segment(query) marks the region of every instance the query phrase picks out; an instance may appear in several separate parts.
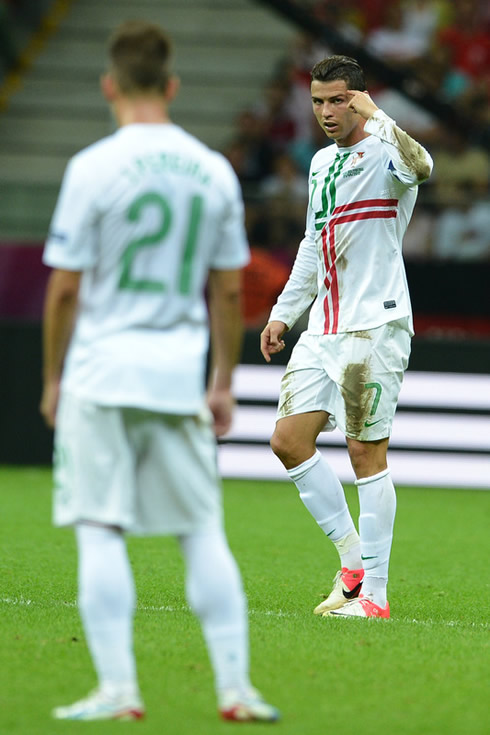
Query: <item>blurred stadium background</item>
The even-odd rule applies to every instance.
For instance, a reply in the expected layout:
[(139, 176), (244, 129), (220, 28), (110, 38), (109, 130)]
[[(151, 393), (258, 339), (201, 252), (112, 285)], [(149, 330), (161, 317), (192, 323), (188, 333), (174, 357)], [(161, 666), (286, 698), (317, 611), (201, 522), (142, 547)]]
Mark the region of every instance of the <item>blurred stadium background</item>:
[[(309, 109), (309, 71), (314, 62), (331, 53), (346, 53), (362, 61), (374, 100), (430, 150), (436, 164), (432, 180), (420, 189), (418, 205), (404, 243), (417, 334), (393, 432), (391, 466), (399, 484), (490, 489), (490, 158), (490, 5), (481, 0), (186, 0), (0, 0), (0, 387), (0, 463), (49, 464), (52, 440), (36, 412), (40, 391), (40, 320), (47, 270), (41, 264), (42, 247), (66, 162), (73, 153), (114, 130), (112, 119), (98, 90), (98, 79), (105, 62), (105, 41), (119, 21), (140, 16), (162, 23), (175, 38), (175, 67), (183, 83), (173, 110), (173, 120), (228, 156), (242, 183), (247, 209), (247, 225), (253, 256), (245, 278), (246, 342), (236, 385), (239, 405), (234, 429), (220, 450), (220, 464), (226, 477), (285, 478), (285, 474), (268, 448), (280, 375), (296, 335), (289, 335), (288, 348), (272, 368), (261, 363), (257, 337), (277, 294), (283, 286), (304, 228), (306, 177), (312, 153), (326, 142)], [(321, 439), (343, 481), (353, 480), (339, 433)]]

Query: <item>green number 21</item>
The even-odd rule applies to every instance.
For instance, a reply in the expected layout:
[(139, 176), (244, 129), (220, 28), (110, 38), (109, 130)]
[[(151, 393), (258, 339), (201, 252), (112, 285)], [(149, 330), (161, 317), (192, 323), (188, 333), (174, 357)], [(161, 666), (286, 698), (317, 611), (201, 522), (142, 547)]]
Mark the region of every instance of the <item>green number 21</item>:
[[(166, 285), (163, 281), (146, 279), (135, 279), (132, 274), (133, 261), (141, 248), (154, 247), (163, 244), (172, 226), (173, 216), (172, 210), (167, 200), (158, 193), (154, 192), (148, 192), (135, 199), (127, 211), (127, 219), (131, 222), (138, 222), (147, 207), (157, 207), (160, 215), (160, 221), (159, 226), (147, 234), (130, 242), (127, 246), (122, 257), (122, 266), (119, 281), (119, 288), (139, 291), (156, 292), (160, 293), (166, 290)], [(189, 222), (180, 270), (178, 286), (179, 292), (185, 295), (190, 292), (192, 262), (194, 257), (200, 220), (202, 212), (203, 200), (201, 196), (195, 194), (190, 201)]]

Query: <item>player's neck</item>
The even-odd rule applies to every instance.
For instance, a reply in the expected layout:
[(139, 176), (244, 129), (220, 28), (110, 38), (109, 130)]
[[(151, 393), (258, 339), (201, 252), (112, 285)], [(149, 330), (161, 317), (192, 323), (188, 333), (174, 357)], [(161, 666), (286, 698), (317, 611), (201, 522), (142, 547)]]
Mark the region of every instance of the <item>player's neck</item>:
[(350, 132), (350, 134), (343, 139), (335, 141), (338, 147), (350, 147), (360, 142), (366, 138), (369, 137), (369, 133), (365, 132), (364, 129), (365, 121), (363, 120), (355, 129)]
[(120, 98), (114, 105), (114, 113), (119, 126), (123, 126), (136, 123), (151, 124), (162, 124), (170, 122), (167, 106), (160, 98), (143, 98)]

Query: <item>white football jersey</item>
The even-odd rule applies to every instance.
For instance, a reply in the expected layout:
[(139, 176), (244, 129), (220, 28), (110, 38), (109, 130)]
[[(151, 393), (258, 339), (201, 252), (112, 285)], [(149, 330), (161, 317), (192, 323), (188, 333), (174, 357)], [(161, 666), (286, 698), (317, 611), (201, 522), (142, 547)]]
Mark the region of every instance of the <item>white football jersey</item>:
[(238, 181), (228, 161), (174, 124), (131, 124), (77, 154), (68, 164), (45, 248), (44, 263), (55, 268), (82, 272), (78, 317), (64, 367), (62, 385), (68, 392), (99, 404), (140, 407), (169, 413), (192, 414), (199, 411), (203, 403), (205, 363), (208, 341), (207, 310), (203, 293), (209, 269), (239, 269), (249, 261), (249, 251), (244, 228), (243, 204)]
[(291, 328), (312, 302), (307, 331), (311, 334), (332, 334), (376, 328), (387, 322), (408, 316), (412, 330), (411, 306), (402, 254), (402, 240), (410, 220), (417, 196), (417, 184), (428, 177), (432, 168), (432, 159), (425, 149), (398, 128), (393, 120), (379, 109), (366, 123), (365, 129), (370, 135), (351, 147), (339, 147), (334, 144), (317, 152), (312, 159), (309, 178), (309, 199), (305, 236), (300, 245), (290, 277), (270, 316), (270, 320), (281, 320)]

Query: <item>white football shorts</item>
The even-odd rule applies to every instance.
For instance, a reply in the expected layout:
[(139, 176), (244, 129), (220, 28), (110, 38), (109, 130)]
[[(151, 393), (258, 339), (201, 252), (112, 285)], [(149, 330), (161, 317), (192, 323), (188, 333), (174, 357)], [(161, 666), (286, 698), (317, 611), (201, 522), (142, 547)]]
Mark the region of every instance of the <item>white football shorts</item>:
[(374, 329), (347, 333), (323, 335), (302, 334), (294, 348), (281, 383), (277, 420), (292, 415), (321, 410), (330, 414), (323, 431), (331, 431), (337, 426), (347, 437), (363, 441), (372, 441), (389, 437), (403, 379), (410, 355), (411, 339), (407, 317), (383, 325)]
[(88, 521), (117, 526), (136, 535), (184, 535), (198, 531), (214, 530), (222, 526), (221, 482), (217, 472), (216, 447), (210, 411), (206, 406), (199, 416), (168, 415), (140, 409), (97, 405), (62, 392), (58, 411), (55, 436), (54, 487), (53, 521), (55, 525), (62, 526)]

